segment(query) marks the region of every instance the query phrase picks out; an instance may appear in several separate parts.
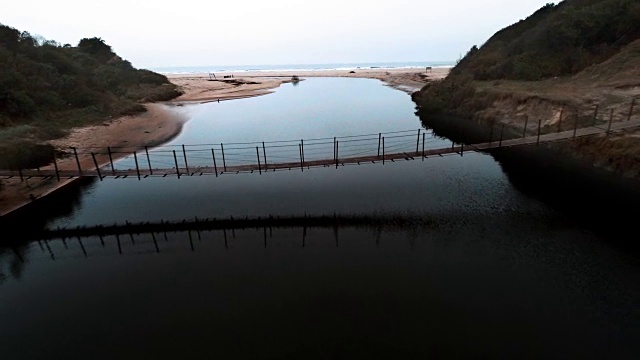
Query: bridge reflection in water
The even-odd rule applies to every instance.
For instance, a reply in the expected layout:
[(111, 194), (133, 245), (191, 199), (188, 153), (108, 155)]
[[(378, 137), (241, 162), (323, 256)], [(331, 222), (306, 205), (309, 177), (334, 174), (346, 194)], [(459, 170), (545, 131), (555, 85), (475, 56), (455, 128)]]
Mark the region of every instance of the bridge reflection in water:
[(400, 216), (336, 216), (294, 217), (247, 218), (241, 219), (193, 219), (174, 222), (161, 221), (154, 223), (148, 222), (134, 224), (130, 223), (87, 227), (43, 229), (21, 235), (21, 241), (36, 241), (41, 251), (48, 253), (52, 260), (60, 258), (59, 248), (63, 247), (64, 251), (89, 257), (92, 250), (105, 249), (117, 245), (117, 254), (132, 253), (157, 253), (176, 248), (172, 246), (167, 247), (163, 246), (173, 238), (180, 238), (179, 242), (195, 252), (198, 246), (194, 245), (203, 241), (224, 244), (224, 249), (229, 249), (231, 241), (236, 240), (236, 232), (249, 233), (252, 238), (262, 234), (261, 246), (267, 248), (276, 231), (286, 231), (289, 236), (297, 232), (300, 239), (299, 244), (288, 244), (292, 246), (307, 247), (307, 235), (312, 231), (322, 233), (322, 242), (326, 243), (327, 235), (331, 234), (335, 247), (340, 247), (339, 236), (340, 229), (356, 228), (359, 232), (363, 229), (371, 231), (374, 235), (375, 245), (379, 245), (381, 234), (385, 231), (397, 232), (399, 230), (432, 228), (437, 226), (438, 221), (422, 217)]

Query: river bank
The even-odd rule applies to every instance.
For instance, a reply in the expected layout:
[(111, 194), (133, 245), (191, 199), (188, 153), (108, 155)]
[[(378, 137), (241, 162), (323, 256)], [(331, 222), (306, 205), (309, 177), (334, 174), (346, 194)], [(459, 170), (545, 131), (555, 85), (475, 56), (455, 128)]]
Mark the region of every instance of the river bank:
[(434, 68), (428, 71), (421, 69), (389, 69), (339, 70), (293, 71), (280, 71), (276, 72), (258, 71), (252, 71), (237, 73), (230, 72), (183, 74), (171, 74), (167, 75), (171, 82), (179, 86), (184, 94), (170, 102), (176, 103), (203, 102), (228, 100), (269, 94), (276, 88), (282, 84), (291, 82), (294, 76), (301, 79), (313, 77), (333, 77), (377, 79), (394, 88), (410, 93), (420, 90), (428, 82), (445, 78), (449, 72), (450, 68)]
[[(122, 117), (101, 125), (75, 129), (68, 136), (49, 142), (60, 152), (67, 155), (57, 161), (58, 168), (62, 170), (76, 169), (77, 165), (70, 148), (74, 147), (80, 150), (96, 148), (95, 152), (102, 151), (108, 146), (115, 147), (140, 148), (157, 146), (170, 140), (180, 133), (183, 125), (189, 118), (188, 110), (181, 105), (238, 99), (268, 94), (284, 83), (290, 82), (294, 74), (302, 80), (306, 77), (344, 77), (377, 79), (394, 88), (410, 93), (416, 91), (429, 81), (441, 79), (448, 75), (449, 68), (434, 68), (428, 73), (421, 69), (376, 69), (358, 70), (353, 72), (344, 70), (321, 71), (247, 72), (239, 74), (229, 73), (216, 73), (214, 78), (208, 74), (168, 75), (169, 80), (181, 88), (183, 95), (171, 101), (145, 104), (147, 111), (138, 115)], [(19, 178), (2, 180), (2, 187), (0, 191), (0, 216), (7, 214), (70, 183), (74, 179), (65, 179), (59, 182), (54, 179), (45, 180), (33, 178), (21, 182)], [(82, 168), (94, 168), (91, 150), (80, 151), (79, 159)], [(96, 159), (101, 167), (109, 163), (108, 154), (96, 154)], [(129, 154), (113, 154), (113, 160), (119, 159)], [(43, 168), (53, 168), (53, 164)]]
[[(605, 128), (611, 123), (633, 121), (640, 117), (640, 78), (637, 71), (640, 57), (640, 39), (626, 46), (607, 60), (590, 66), (575, 74), (528, 81), (513, 79), (483, 79), (463, 72), (464, 67), (451, 70), (453, 75), (441, 82), (433, 84), (414, 94), (413, 98), (424, 117), (435, 113), (450, 114), (462, 117), (472, 123), (482, 123), (494, 126), (497, 132), (503, 126), (521, 136), (525, 134), (535, 135), (540, 127), (542, 134), (593, 126)], [(607, 136), (596, 136), (551, 145), (557, 152), (559, 157), (571, 157), (624, 177), (636, 180), (640, 179), (640, 130), (631, 130)]]

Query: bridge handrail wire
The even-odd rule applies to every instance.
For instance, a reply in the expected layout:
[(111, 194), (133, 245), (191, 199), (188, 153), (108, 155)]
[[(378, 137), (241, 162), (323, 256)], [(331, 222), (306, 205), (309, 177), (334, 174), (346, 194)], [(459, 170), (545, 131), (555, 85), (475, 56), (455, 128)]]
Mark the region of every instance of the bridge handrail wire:
[[(209, 144), (169, 145), (150, 148), (142, 146), (130, 146), (73, 148), (75, 154), (103, 155), (100, 161), (103, 165), (87, 166), (80, 170), (80, 162), (77, 157), (78, 167), (71, 166), (72, 160), (65, 168), (58, 170), (57, 165), (53, 174), (50, 168), (36, 169), (1, 170), (9, 178), (16, 176), (38, 177), (51, 178), (56, 177), (96, 176), (100, 173), (125, 177), (138, 175), (151, 176), (158, 175), (152, 168), (160, 171), (178, 167), (176, 172), (179, 176), (188, 172), (193, 175), (193, 170), (204, 169), (199, 175), (212, 171), (214, 166), (226, 171), (229, 166), (233, 167), (232, 172), (252, 172), (259, 169), (258, 162), (268, 166), (275, 165), (282, 159), (286, 159), (289, 163), (281, 163), (286, 168), (294, 168), (289, 165), (299, 162), (306, 167), (329, 166), (334, 162), (344, 166), (355, 162), (359, 163), (363, 158), (376, 159), (386, 152), (389, 160), (419, 156), (421, 148), (425, 150), (437, 150), (426, 156), (437, 155), (442, 156), (460, 154), (462, 147), (453, 142), (449, 148), (442, 143), (436, 148), (427, 148), (426, 144), (441, 142), (442, 138), (433, 134), (427, 139), (428, 129), (422, 134), (420, 130), (404, 130), (384, 133), (299, 140), (240, 143), (223, 149), (223, 144)], [(576, 137), (576, 131), (557, 129), (558, 136), (551, 136), (555, 131), (550, 131), (546, 125), (541, 138), (539, 129), (537, 141), (535, 135), (512, 136), (514, 140), (522, 138), (522, 141), (513, 141), (508, 134), (505, 138), (500, 131), (500, 139), (478, 144), (465, 144), (466, 151), (484, 151), (493, 147), (523, 145), (544, 142), (560, 141)], [(640, 126), (638, 121), (622, 126), (612, 126), (612, 116), (607, 127), (591, 125), (579, 129), (586, 129), (578, 136), (588, 136), (603, 133), (597, 129), (610, 133)], [(114, 164), (110, 157), (109, 163), (105, 164), (105, 157), (108, 153), (123, 159)], [(382, 145), (382, 154), (380, 154), (380, 141), (383, 137), (385, 141)], [(131, 168), (134, 159), (136, 160), (135, 174)], [(123, 149), (136, 149), (131, 152), (120, 151)], [(112, 169), (120, 172), (109, 172), (109, 164)], [(162, 176), (170, 175), (170, 171), (165, 171)], [(339, 152), (336, 146), (339, 141)], [(213, 150), (211, 156), (207, 153)]]
[[(209, 143), (195, 144), (170, 144), (157, 146), (153, 146), (154, 151), (159, 151), (156, 149), (167, 148), (181, 148), (182, 146), (189, 147), (214, 147), (223, 144), (231, 146), (238, 145), (246, 145), (261, 146), (263, 143), (262, 141), (254, 141), (252, 142)], [(379, 136), (381, 134), (386, 136), (390, 135), (406, 133), (415, 133), (420, 129), (414, 129), (410, 130), (403, 130), (377, 133), (354, 135), (336, 136), (335, 139), (345, 142), (350, 141), (345, 139), (355, 139), (365, 137)], [(296, 144), (303, 140), (310, 143), (318, 141), (328, 141), (325, 143), (330, 143), (329, 140), (333, 141), (334, 137), (326, 137), (324, 138), (317, 138), (286, 140), (264, 141), (265, 144), (285, 144), (287, 143)], [(111, 153), (122, 153), (116, 149), (134, 149), (145, 148), (142, 146), (109, 146), (112, 150)], [(93, 149), (104, 150), (105, 146), (87, 146), (77, 150), (88, 149)], [(408, 134), (405, 136), (413, 136), (412, 134)], [(421, 128), (420, 130), (426, 131), (425, 129)], [(90, 151), (85, 153), (92, 153)], [(389, 136), (390, 139), (393, 136)]]

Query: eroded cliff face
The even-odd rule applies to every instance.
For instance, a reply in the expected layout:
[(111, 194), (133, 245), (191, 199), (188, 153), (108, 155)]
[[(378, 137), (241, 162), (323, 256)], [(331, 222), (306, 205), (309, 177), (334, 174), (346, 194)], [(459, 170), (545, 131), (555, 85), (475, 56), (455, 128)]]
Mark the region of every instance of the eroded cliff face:
[[(413, 95), (413, 99), (423, 112), (438, 112), (451, 113), (478, 121), (503, 123), (523, 128), (526, 119), (536, 124), (538, 120), (542, 120), (542, 126), (548, 129), (560, 125), (564, 128), (572, 128), (577, 120), (579, 126), (592, 125), (595, 119), (597, 123), (605, 123), (612, 119), (616, 121), (628, 121), (630, 113), (632, 118), (640, 117), (640, 39), (627, 45), (618, 53), (602, 63), (595, 64), (572, 76), (550, 78), (539, 81), (519, 81), (509, 80), (475, 81), (468, 75), (455, 75), (455, 71), (443, 81), (433, 82)], [(632, 110), (633, 98), (636, 103)]]
[(579, 127), (590, 126), (594, 124), (607, 123), (611, 120), (615, 122), (626, 121), (640, 117), (640, 86), (620, 87), (596, 83), (586, 84), (569, 79), (556, 80), (541, 82), (512, 82), (504, 83), (496, 82), (492, 83), (480, 82), (476, 83), (476, 92), (466, 100), (470, 106), (463, 115), (477, 120), (488, 121), (494, 121), (517, 126), (523, 124), (527, 118), (536, 123), (541, 119), (543, 127), (561, 126), (562, 129), (572, 129), (577, 121)]
[[(566, 79), (559, 81), (541, 83), (476, 83), (476, 90), (463, 106), (449, 112), (458, 115), (454, 122), (468, 121), (478, 127), (498, 129), (505, 125), (505, 137), (531, 136), (537, 134), (540, 123), (542, 134), (559, 131), (567, 131), (582, 127), (597, 126), (606, 128), (609, 122), (623, 122), (640, 119), (640, 100), (635, 100), (640, 94), (640, 87), (583, 86), (568, 85)], [(603, 135), (544, 145), (544, 147), (557, 152), (558, 156), (571, 158), (630, 179), (640, 180), (640, 130), (632, 130), (609, 135)], [(419, 109), (418, 114), (428, 123), (430, 114)]]
[[(639, 102), (634, 100), (638, 93), (638, 87), (618, 88), (603, 88), (598, 89), (599, 98), (592, 96), (593, 92), (588, 90), (581, 94), (575, 94), (573, 98), (560, 100), (541, 97), (536, 95), (525, 97), (518, 95), (498, 97), (486, 108), (478, 110), (473, 116), (481, 122), (492, 122), (506, 124), (514, 131), (520, 130), (524, 133), (525, 123), (527, 127), (526, 133), (530, 135), (536, 134), (539, 120), (542, 127), (542, 132), (564, 131), (591, 126), (607, 127), (609, 122), (623, 122), (640, 119)], [(628, 130), (620, 133), (582, 138), (561, 143), (546, 145), (558, 151), (562, 156), (568, 156), (586, 161), (596, 166), (629, 178), (640, 179), (640, 130)]]
[(474, 119), (485, 123), (499, 123), (507, 125), (515, 129), (524, 129), (527, 125), (527, 133), (534, 134), (537, 129), (539, 120), (543, 128), (555, 127), (556, 128), (566, 129), (574, 124), (580, 113), (575, 106), (556, 102), (544, 99), (534, 96), (523, 99), (518, 97), (510, 96), (501, 96), (495, 99), (487, 108), (478, 109), (475, 113), (471, 114)]

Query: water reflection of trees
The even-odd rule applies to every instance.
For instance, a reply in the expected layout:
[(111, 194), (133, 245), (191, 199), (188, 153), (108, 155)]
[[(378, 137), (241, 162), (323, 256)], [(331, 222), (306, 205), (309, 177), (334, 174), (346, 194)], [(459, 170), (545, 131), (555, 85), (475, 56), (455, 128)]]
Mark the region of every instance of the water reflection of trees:
[[(603, 239), (621, 246), (628, 250), (637, 251), (640, 245), (622, 234), (636, 232), (633, 227), (635, 214), (627, 209), (635, 208), (640, 201), (640, 186), (637, 181), (626, 180), (612, 174), (576, 160), (572, 160), (559, 157), (557, 152), (545, 146), (536, 147), (527, 146), (521, 147), (494, 149), (486, 152), (496, 160), (514, 188), (526, 195), (541, 201), (582, 225), (599, 233)], [(453, 117), (419, 114), (424, 127), (432, 130), (435, 135), (445, 137), (459, 143), (472, 144), (496, 139), (497, 135), (495, 129), (491, 131), (491, 126), (476, 123), (470, 120)]]
[(513, 186), (521, 192), (558, 210), (565, 216), (572, 219), (597, 232), (609, 242), (617, 244), (629, 250), (639, 251), (640, 245), (624, 234), (635, 232), (636, 213), (628, 210), (635, 208), (640, 201), (640, 187), (637, 182), (619, 177), (575, 160), (558, 158), (557, 153), (544, 148), (536, 149), (519, 149), (496, 151), (492, 154)]
[[(23, 231), (28, 230), (32, 231), (45, 228), (47, 224), (59, 218), (73, 214), (82, 202), (82, 197), (86, 190), (96, 183), (96, 179), (87, 177), (78, 179), (72, 183), (67, 185), (44, 197), (40, 198), (25, 206), (7, 215), (0, 217), (0, 225), (5, 229), (13, 230), (7, 233), (13, 234), (13, 238), (18, 238)], [(5, 237), (0, 245), (5, 245), (14, 241), (12, 238), (6, 239)]]
[(8, 248), (4, 248), (0, 247), (0, 284), (4, 283), (10, 276), (15, 279), (20, 279), (24, 271), (26, 255), (28, 252), (28, 245), (21, 245), (23, 246)]
[(81, 178), (45, 197), (40, 198), (26, 206), (0, 218), (0, 226), (5, 234), (11, 234), (0, 239), (0, 283), (4, 283), (9, 277), (18, 279), (22, 276), (25, 265), (28, 261), (29, 249), (29, 241), (23, 235), (30, 232), (37, 232), (46, 228), (47, 224), (59, 218), (73, 214), (82, 202), (82, 197), (86, 189), (92, 186), (97, 181), (93, 178)]

